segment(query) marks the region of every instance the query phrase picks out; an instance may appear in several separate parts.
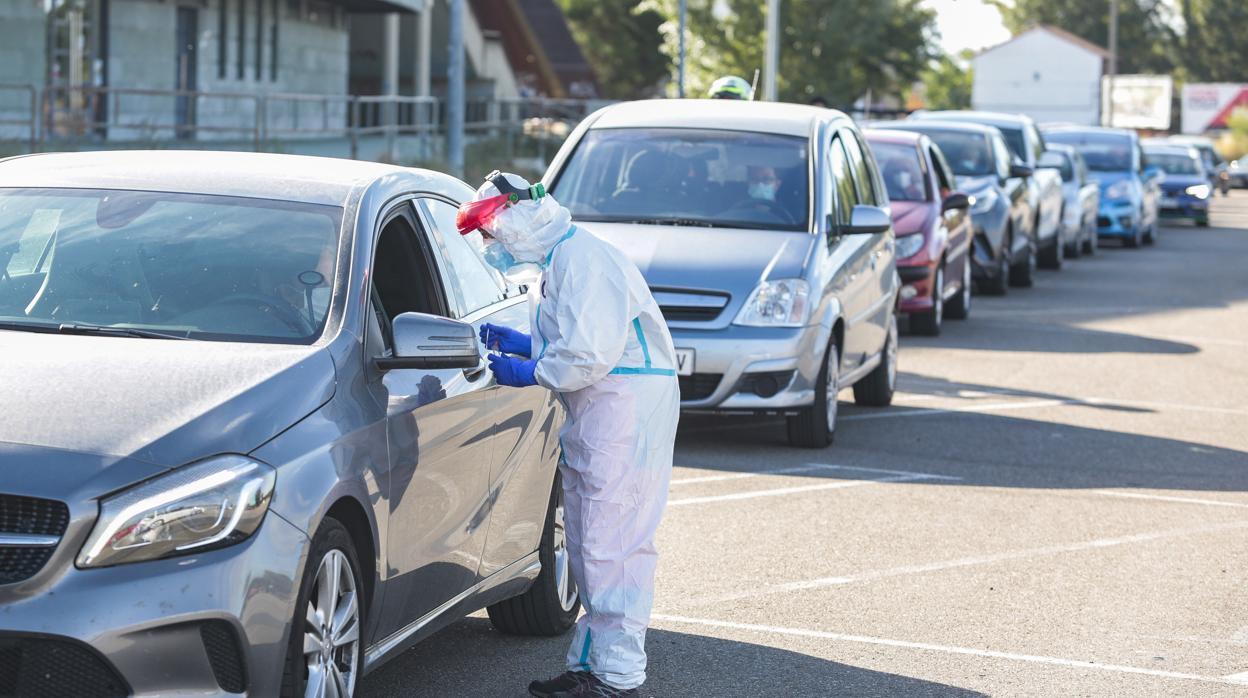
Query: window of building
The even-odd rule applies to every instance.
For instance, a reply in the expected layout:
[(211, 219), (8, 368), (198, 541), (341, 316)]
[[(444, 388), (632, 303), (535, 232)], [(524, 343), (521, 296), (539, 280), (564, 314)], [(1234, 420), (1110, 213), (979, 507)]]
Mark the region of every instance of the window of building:
[(278, 81), (279, 49), (279, 20), (281, 13), (280, 0), (272, 0), (272, 16), (270, 30), (271, 34), (270, 47), (270, 80), (274, 82)]
[(236, 76), (239, 81), (245, 79), (246, 53), (246, 10), (247, 0), (237, 0), (238, 17), (237, 28), (237, 65)]
[(263, 80), (263, 68), (264, 20), (264, 14), (265, 0), (256, 0), (255, 64), (255, 80), (258, 82)]
[(226, 79), (228, 75), (228, 0), (220, 0), (218, 16), (218, 40), (217, 44), (218, 56), (218, 79)]

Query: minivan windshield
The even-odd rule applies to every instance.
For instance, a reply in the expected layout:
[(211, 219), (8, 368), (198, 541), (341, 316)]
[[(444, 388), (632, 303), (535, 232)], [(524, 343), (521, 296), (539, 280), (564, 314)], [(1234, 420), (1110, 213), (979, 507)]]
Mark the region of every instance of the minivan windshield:
[(1045, 137), (1048, 142), (1065, 144), (1073, 146), (1081, 153), (1089, 170), (1103, 172), (1119, 172), (1128, 171), (1133, 168), (1133, 145), (1131, 137), (1115, 133), (1095, 133), (1072, 131), (1057, 131), (1046, 133)]
[(50, 189), (0, 189), (0, 329), (275, 343), (312, 343), (322, 333), (334, 279), (342, 210), (337, 207), (245, 198), (133, 191)]
[(1148, 163), (1159, 167), (1167, 174), (1174, 175), (1203, 175), (1203, 163), (1195, 156), (1168, 152), (1146, 151)]
[(800, 231), (808, 228), (808, 140), (803, 137), (708, 129), (627, 128), (590, 130), (586, 133), (552, 187), (552, 194), (571, 211), (575, 220), (590, 222), (619, 222)]
[(930, 137), (940, 148), (950, 166), (958, 176), (981, 177), (997, 174), (988, 139), (981, 133), (933, 128), (925, 128), (920, 131)]

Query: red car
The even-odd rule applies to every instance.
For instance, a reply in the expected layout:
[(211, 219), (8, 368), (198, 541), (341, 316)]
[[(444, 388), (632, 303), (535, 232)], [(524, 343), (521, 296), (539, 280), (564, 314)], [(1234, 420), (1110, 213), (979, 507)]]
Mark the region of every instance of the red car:
[(938, 146), (922, 133), (888, 130), (868, 130), (864, 134), (873, 151), (888, 192), (896, 240), (897, 270), (902, 282), (900, 310), (910, 316), (910, 330), (922, 334), (939, 335), (944, 318), (965, 319), (971, 310), (971, 257), (972, 231), (969, 197), (957, 191), (955, 177)]

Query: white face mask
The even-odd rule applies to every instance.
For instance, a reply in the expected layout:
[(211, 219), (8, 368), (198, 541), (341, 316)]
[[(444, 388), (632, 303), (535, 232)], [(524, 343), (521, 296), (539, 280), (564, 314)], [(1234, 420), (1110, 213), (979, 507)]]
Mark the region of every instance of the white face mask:
[(750, 184), (748, 192), (751, 198), (769, 201), (774, 201), (777, 193), (777, 184), (769, 182), (756, 182)]

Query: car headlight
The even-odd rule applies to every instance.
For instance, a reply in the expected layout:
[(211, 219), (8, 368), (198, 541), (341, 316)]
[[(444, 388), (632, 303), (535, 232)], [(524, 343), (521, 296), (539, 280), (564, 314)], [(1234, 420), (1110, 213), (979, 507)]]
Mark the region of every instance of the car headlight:
[(1128, 198), (1131, 192), (1130, 183), (1125, 180), (1121, 180), (1108, 186), (1105, 191), (1105, 197), (1108, 199), (1123, 199)]
[(896, 238), (896, 255), (898, 259), (906, 259), (915, 255), (921, 250), (924, 244), (924, 237), (920, 232)]
[(980, 193), (974, 195), (971, 210), (972, 215), (987, 213), (996, 203), (999, 196), (995, 190), (991, 189), (987, 189)]
[(276, 471), (270, 466), (240, 455), (225, 455), (178, 469), (101, 501), (99, 519), (79, 554), (78, 567), (99, 567), (161, 558), (229, 545), (247, 539), (259, 526), (268, 508), (274, 488)]
[(1212, 191), (1210, 186), (1206, 184), (1201, 184), (1199, 185), (1194, 185), (1185, 189), (1186, 193), (1194, 197), (1201, 199), (1205, 199), (1209, 197)]
[(809, 309), (809, 285), (803, 279), (783, 279), (761, 282), (751, 294), (734, 322), (737, 325), (763, 327), (801, 327), (805, 325)]

